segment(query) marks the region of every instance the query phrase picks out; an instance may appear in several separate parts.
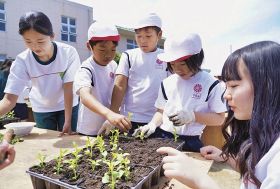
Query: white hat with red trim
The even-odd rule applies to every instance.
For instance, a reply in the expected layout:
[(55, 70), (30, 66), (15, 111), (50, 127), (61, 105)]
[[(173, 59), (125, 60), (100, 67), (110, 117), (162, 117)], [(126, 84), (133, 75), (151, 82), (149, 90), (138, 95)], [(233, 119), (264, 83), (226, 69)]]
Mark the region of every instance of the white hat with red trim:
[(117, 29), (115, 25), (107, 24), (96, 21), (97, 22), (92, 23), (88, 30), (88, 40), (93, 41), (104, 41), (102, 40), (109, 41), (118, 41), (120, 40), (120, 36)]
[(182, 36), (179, 35), (175, 36), (171, 36), (167, 38), (164, 44), (164, 53), (162, 53), (158, 55), (158, 59), (165, 62), (180, 61), (181, 61), (185, 60), (193, 55), (200, 53), (202, 49), (202, 45), (201, 40), (199, 35), (192, 33), (194, 34), (189, 34)]
[(162, 27), (162, 22), (160, 17), (155, 13), (149, 13), (149, 14), (144, 16), (144, 17), (139, 20), (138, 21), (133, 27), (135, 29), (143, 28), (145, 27), (152, 26), (156, 26), (160, 28)]

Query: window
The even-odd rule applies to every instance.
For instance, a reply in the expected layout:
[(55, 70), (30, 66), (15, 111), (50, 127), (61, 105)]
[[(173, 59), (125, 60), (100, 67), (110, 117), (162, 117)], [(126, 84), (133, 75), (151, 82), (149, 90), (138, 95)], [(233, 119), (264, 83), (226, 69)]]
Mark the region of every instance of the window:
[(4, 54), (0, 54), (0, 63), (4, 62), (7, 56)]
[(64, 41), (76, 42), (77, 35), (76, 28), (76, 20), (73, 18), (62, 16), (61, 19), (61, 40)]
[(0, 31), (6, 31), (6, 19), (5, 10), (5, 6), (3, 2), (0, 2)]
[(127, 39), (127, 49), (131, 49), (138, 48), (138, 46), (135, 40)]

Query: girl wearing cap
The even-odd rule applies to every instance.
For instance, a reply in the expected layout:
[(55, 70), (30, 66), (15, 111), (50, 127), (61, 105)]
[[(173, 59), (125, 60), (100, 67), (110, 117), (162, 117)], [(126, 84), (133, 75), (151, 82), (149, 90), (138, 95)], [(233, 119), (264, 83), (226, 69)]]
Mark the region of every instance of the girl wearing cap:
[[(206, 146), (201, 149), (201, 154), (208, 159), (214, 159), (215, 161), (226, 162), (239, 171), (242, 177), (241, 189), (254, 189), (258, 188), (265, 189), (276, 189), (280, 188), (280, 171), (279, 167), (280, 161), (280, 127), (279, 123), (280, 105), (280, 93), (279, 89), (280, 73), (280, 66), (279, 62), (280, 56), (280, 44), (270, 41), (263, 41), (254, 43), (237, 50), (230, 55), (225, 62), (222, 72), (222, 78), (226, 83), (227, 88), (223, 96), (230, 108), (223, 129), (223, 133), (226, 140), (225, 144), (221, 150), (211, 146)], [(174, 178), (191, 187), (201, 189), (206, 188), (210, 189), (215, 188), (219, 188), (215, 182), (207, 175), (202, 173), (196, 172), (196, 166), (195, 162), (184, 154), (174, 149), (165, 147), (158, 149), (158, 153), (169, 154), (163, 160), (165, 172), (166, 176)]]
[(166, 78), (168, 73), (166, 70), (167, 66), (166, 63), (158, 60), (156, 56), (164, 50), (157, 48), (158, 41), (160, 40), (162, 35), (161, 26), (161, 20), (159, 16), (153, 13), (150, 13), (139, 20), (134, 27), (135, 31), (135, 38), (139, 48), (129, 50), (122, 54), (116, 73), (116, 78), (113, 91), (111, 109), (115, 112), (120, 112), (124, 115), (131, 115), (130, 117), (132, 124), (132, 129), (128, 132), (132, 134), (134, 130), (140, 126), (147, 124), (151, 120), (153, 115), (156, 111), (154, 104), (156, 99), (159, 86), (162, 79)]
[(36, 121), (36, 126), (42, 128), (62, 131), (61, 135), (65, 133), (71, 133), (71, 131), (76, 131), (76, 127), (78, 108), (78, 97), (73, 94), (72, 87), (75, 73), (80, 65), (79, 55), (74, 47), (54, 41), (54, 35), (51, 22), (47, 16), (41, 12), (32, 11), (25, 14), (20, 18), (19, 25), (19, 34), (22, 35), (24, 41), (27, 49), (18, 55), (12, 65), (5, 90), (5, 95), (0, 104), (0, 115), (5, 114), (15, 106), (18, 97), (23, 90), (29, 83), (31, 80), (31, 90), (29, 95), (35, 121)]
[(165, 52), (157, 56), (162, 61), (168, 62), (168, 69), (174, 74), (163, 80), (160, 87), (155, 105), (157, 111), (149, 123), (135, 131), (134, 135), (141, 131), (145, 133), (146, 137), (150, 135), (153, 137), (174, 138), (173, 133), (176, 132), (179, 136), (179, 138), (185, 141), (183, 148), (182, 150), (199, 152), (199, 150), (203, 145), (200, 139), (200, 137), (206, 125), (221, 125), (224, 120), (224, 112), (226, 111), (226, 107), (221, 98), (224, 88), (215, 78), (208, 73), (201, 70), (201, 65), (203, 61), (204, 55), (199, 35), (195, 34), (190, 34), (183, 36), (179, 36), (171, 38), (167, 38), (164, 45)]
[(82, 105), (81, 103), (79, 111), (77, 131), (82, 134), (87, 135), (96, 136), (104, 121), (106, 120), (106, 125), (111, 128), (114, 125), (122, 130), (127, 131), (131, 126), (129, 119), (122, 115), (115, 113), (108, 108), (110, 106), (111, 96), (113, 88), (115, 72), (118, 64), (113, 60), (116, 53), (116, 47), (120, 38), (117, 29), (114, 25), (110, 25), (98, 22), (96, 22), (89, 26), (87, 47), (92, 52), (92, 56), (83, 62), (76, 75), (74, 85), (75, 91), (80, 97)]

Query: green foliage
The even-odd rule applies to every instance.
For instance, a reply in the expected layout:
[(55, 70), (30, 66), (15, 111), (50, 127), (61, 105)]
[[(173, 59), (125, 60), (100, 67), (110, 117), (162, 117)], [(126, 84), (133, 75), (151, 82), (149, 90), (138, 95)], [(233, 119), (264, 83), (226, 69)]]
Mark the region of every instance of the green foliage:
[(93, 148), (95, 144), (94, 140), (93, 142), (88, 136), (87, 138), (86, 145), (86, 149), (85, 153), (91, 157), (89, 158), (92, 158)]
[(103, 137), (104, 136), (99, 135), (98, 137), (97, 135), (96, 141), (96, 145), (100, 152), (101, 153), (105, 151), (105, 143)]
[(0, 117), (0, 120), (7, 119), (7, 118), (11, 119), (15, 118), (15, 114), (13, 109), (12, 111), (11, 111), (4, 115)]
[(179, 136), (178, 136), (176, 128), (174, 127), (173, 133), (174, 141), (177, 142), (177, 140)]
[(62, 171), (62, 161), (67, 152), (67, 150), (60, 149), (60, 153), (59, 156), (58, 156), (55, 158), (56, 164), (57, 165), (53, 168), (56, 170), (56, 174), (60, 174), (60, 171)]
[(136, 138), (138, 138), (143, 141), (145, 138), (145, 134), (142, 130), (141, 132), (138, 132), (136, 136)]
[(47, 155), (44, 155), (39, 152), (37, 155), (37, 159), (39, 160), (39, 166), (42, 170), (44, 168), (46, 163), (45, 164), (46, 156)]
[(73, 171), (73, 175), (72, 179), (77, 180), (77, 171), (78, 163), (78, 159), (74, 158), (75, 159), (64, 160), (66, 161), (64, 162), (69, 164), (69, 168)]
[(102, 160), (98, 159), (100, 160), (96, 160), (88, 159), (90, 161), (91, 165), (92, 171), (94, 171), (96, 167), (102, 165), (100, 164)]

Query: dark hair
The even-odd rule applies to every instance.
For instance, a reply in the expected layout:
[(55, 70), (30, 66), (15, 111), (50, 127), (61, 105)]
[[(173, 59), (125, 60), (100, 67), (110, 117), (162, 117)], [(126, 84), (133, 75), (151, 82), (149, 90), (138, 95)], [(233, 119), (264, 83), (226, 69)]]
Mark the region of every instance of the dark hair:
[(10, 70), (10, 68), (14, 60), (12, 59), (8, 59), (10, 58), (6, 59), (5, 60), (0, 66), (0, 70), (8, 74), (9, 74)]
[[(95, 41), (89, 40), (89, 43), (92, 49), (93, 47), (94, 46), (98, 43), (104, 42), (104, 40), (99, 40)], [(112, 41), (114, 45), (115, 44), (117, 46), (118, 46), (118, 42), (116, 41)]]
[[(233, 111), (229, 110), (227, 118), (222, 130), (226, 141), (225, 145), (223, 147), (223, 154), (226, 158), (230, 156), (237, 159), (241, 175), (247, 180), (252, 180), (259, 188), (261, 184), (255, 175), (255, 167), (260, 160), (269, 150), (279, 136), (280, 130), (280, 92), (279, 88), (280, 78), (280, 66), (279, 62), (280, 58), (280, 46), (278, 43), (270, 41), (262, 41), (244, 47), (232, 53), (227, 59), (222, 70), (222, 77), (224, 81), (237, 80), (241, 80), (238, 71), (238, 66), (242, 60), (246, 66), (252, 79), (254, 91), (254, 96), (251, 120), (237, 120), (234, 116)], [(227, 132), (229, 126), (231, 134)]]
[[(193, 55), (189, 58), (184, 61), (187, 66), (193, 73), (197, 73), (197, 72), (201, 71), (201, 67), (204, 57), (204, 52), (202, 48), (201, 51), (197, 54)], [(173, 73), (173, 70), (169, 62), (168, 61), (167, 66), (168, 70), (172, 73)]]
[(49, 19), (45, 14), (41, 12), (40, 12), (33, 11), (25, 13), (23, 16), (21, 16), (19, 23), (19, 34), (22, 35), (27, 31), (31, 29), (35, 30), (35, 31), (44, 35), (51, 36), (53, 36), (54, 35), (52, 25)]
[(147, 27), (136, 29), (135, 28), (135, 32), (142, 30), (142, 29), (147, 30), (150, 28), (156, 31), (157, 35), (158, 34), (162, 31), (161, 28), (160, 28), (156, 26), (147, 26)]

